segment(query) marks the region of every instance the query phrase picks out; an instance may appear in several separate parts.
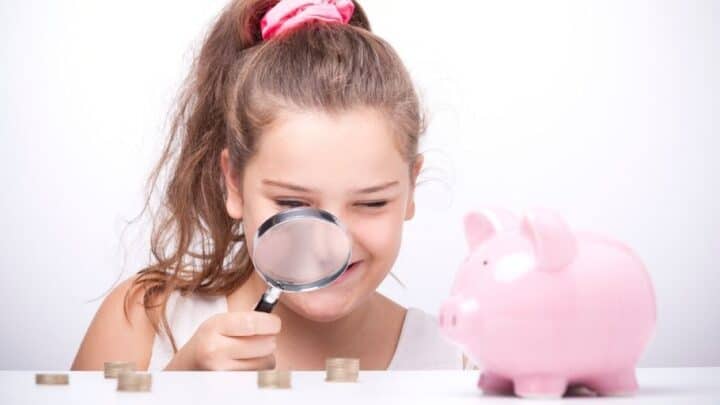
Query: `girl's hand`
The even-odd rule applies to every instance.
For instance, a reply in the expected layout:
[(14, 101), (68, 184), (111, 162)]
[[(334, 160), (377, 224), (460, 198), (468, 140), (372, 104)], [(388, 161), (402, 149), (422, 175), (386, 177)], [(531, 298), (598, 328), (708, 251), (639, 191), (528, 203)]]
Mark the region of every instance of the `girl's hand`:
[(273, 369), (275, 365), (276, 336), (281, 328), (281, 320), (277, 315), (255, 311), (245, 311), (243, 312), (231, 312), (214, 315), (201, 324), (192, 337), (175, 355), (165, 370), (252, 370)]

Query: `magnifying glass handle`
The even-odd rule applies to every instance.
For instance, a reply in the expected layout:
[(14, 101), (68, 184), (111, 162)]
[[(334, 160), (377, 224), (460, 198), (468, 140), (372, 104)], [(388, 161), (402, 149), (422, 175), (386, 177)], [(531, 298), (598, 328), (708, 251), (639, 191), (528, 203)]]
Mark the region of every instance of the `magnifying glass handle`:
[(274, 307), (277, 302), (280, 295), (282, 291), (280, 289), (273, 287), (269, 287), (263, 295), (258, 303), (255, 308), (255, 311), (270, 313)]

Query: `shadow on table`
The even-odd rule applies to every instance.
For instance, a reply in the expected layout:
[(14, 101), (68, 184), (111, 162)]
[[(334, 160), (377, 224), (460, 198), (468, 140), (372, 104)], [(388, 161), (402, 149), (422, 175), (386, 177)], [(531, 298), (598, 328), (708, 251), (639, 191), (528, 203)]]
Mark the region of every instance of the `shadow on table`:
[[(712, 387), (701, 388), (697, 387), (689, 388), (685, 387), (653, 386), (644, 385), (640, 387), (639, 391), (633, 394), (628, 395), (600, 396), (591, 390), (583, 386), (570, 386), (563, 397), (565, 399), (571, 399), (575, 398), (584, 400), (589, 399), (605, 400), (614, 398), (621, 399), (641, 399), (646, 398), (669, 397), (676, 399), (679, 397), (694, 397), (706, 395), (712, 395), (714, 392)], [(455, 395), (463, 397), (491, 398), (496, 399), (506, 398), (509, 400), (515, 399), (525, 401), (511, 393), (503, 394), (487, 394), (478, 389), (475, 391), (465, 391), (455, 393)]]

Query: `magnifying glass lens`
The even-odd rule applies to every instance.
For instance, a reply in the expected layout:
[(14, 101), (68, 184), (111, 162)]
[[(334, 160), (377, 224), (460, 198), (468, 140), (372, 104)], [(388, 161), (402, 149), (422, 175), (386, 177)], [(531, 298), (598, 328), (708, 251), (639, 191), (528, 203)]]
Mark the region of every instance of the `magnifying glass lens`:
[[(253, 264), (258, 272), (271, 288), (263, 297), (276, 300), (281, 291), (292, 292), (309, 291), (327, 286), (345, 271), (351, 256), (351, 239), (344, 226), (331, 214), (325, 211), (311, 208), (302, 207), (281, 212), (269, 218), (258, 228), (253, 251)], [(259, 303), (257, 310), (264, 310)]]
[(256, 255), (256, 264), (265, 277), (273, 280), (279, 284), (286, 285), (301, 286), (313, 283), (332, 275), (342, 269), (348, 254), (348, 243), (343, 231), (333, 224), (314, 218), (300, 218), (269, 229), (263, 236), (262, 243), (257, 244)]

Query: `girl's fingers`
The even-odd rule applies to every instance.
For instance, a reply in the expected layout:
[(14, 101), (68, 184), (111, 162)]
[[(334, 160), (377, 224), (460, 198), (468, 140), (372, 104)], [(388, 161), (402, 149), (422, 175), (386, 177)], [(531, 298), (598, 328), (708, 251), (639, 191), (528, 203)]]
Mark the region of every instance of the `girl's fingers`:
[(256, 336), (234, 337), (225, 337), (223, 343), (225, 352), (224, 356), (231, 359), (240, 360), (262, 357), (272, 355), (275, 351), (277, 346), (275, 336), (263, 335)]
[(246, 311), (244, 312), (230, 312), (216, 315), (214, 322), (219, 333), (226, 336), (231, 336), (275, 335), (280, 332), (281, 326), (281, 321), (279, 317), (275, 315), (263, 312), (255, 311)]
[(216, 370), (239, 371), (268, 370), (274, 369), (276, 365), (275, 356), (273, 355), (269, 355), (266, 356), (254, 358), (235, 360), (237, 359), (226, 359)]

